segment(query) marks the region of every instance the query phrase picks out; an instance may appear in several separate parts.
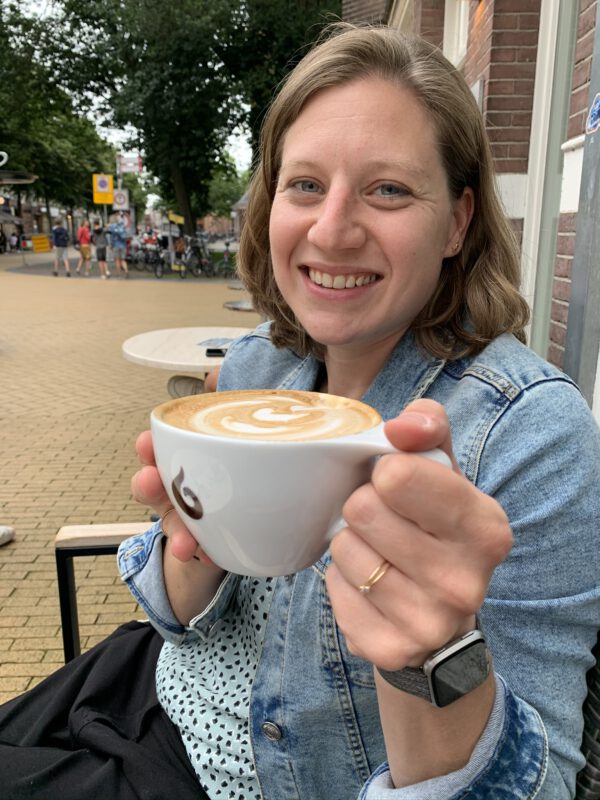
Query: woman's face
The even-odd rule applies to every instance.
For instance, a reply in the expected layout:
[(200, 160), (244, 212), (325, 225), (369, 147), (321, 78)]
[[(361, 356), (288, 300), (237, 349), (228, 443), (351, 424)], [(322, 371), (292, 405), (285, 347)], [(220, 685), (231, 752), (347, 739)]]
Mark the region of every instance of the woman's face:
[(431, 122), (425, 109), (409, 90), (375, 77), (324, 90), (311, 99), (285, 136), (279, 178), (270, 218), (270, 246), (275, 279), (284, 297), (309, 335), (332, 352), (332, 348), (368, 349), (372, 354), (378, 346), (387, 351), (398, 341), (435, 290), (444, 258), (458, 253), (472, 213), (472, 193), (468, 189), (459, 201), (451, 198)]

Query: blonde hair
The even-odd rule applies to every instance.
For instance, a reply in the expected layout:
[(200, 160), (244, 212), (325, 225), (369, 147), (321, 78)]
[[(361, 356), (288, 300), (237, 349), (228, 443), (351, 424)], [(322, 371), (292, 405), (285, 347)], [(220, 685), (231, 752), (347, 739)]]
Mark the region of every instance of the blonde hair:
[(265, 118), (261, 132), (260, 159), (250, 185), (248, 212), (241, 239), (237, 266), (259, 312), (272, 321), (271, 336), (276, 346), (288, 346), (301, 355), (311, 353), (322, 358), (323, 347), (308, 336), (283, 298), (275, 282), (270, 258), (269, 218), (280, 166), (284, 136), (310, 99), (323, 89), (375, 76), (410, 89), (423, 104), (434, 126), (451, 196), (459, 199), (467, 186), (474, 191), (475, 211), (460, 253), (445, 259), (436, 291), (411, 325), (420, 344), (433, 356), (450, 359), (477, 353), (497, 336), (508, 331), (524, 342), (529, 309), (519, 290), (520, 272), (517, 242), (496, 194), (492, 156), (481, 114), (463, 77), (437, 49), (417, 36), (409, 36), (387, 27), (356, 27), (342, 22), (327, 30), (322, 41), (304, 57), (284, 81)]

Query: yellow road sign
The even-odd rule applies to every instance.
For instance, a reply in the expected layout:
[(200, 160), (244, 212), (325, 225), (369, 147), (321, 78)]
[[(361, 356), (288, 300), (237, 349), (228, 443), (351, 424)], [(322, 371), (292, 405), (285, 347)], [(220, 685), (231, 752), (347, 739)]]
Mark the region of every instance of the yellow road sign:
[(97, 174), (93, 174), (93, 200), (95, 204), (113, 204), (113, 175)]
[(47, 235), (37, 234), (31, 237), (32, 242), (32, 246), (33, 252), (49, 252), (51, 249), (49, 238)]

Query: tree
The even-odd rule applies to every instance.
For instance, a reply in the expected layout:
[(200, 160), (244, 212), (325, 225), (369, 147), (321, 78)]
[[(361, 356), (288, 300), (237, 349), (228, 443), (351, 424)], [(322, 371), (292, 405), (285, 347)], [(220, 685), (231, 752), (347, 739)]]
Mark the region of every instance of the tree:
[(79, 116), (74, 110), (72, 100), (53, 80), (47, 69), (37, 60), (35, 45), (36, 23), (20, 13), (18, 5), (1, 2), (0, 7), (0, 107), (11, 111), (0, 115), (0, 143), (10, 155), (10, 168), (35, 173), (39, 177), (33, 186), (37, 195), (45, 199), (48, 208), (52, 200), (69, 207), (91, 204), (92, 187), (91, 176), (93, 172), (104, 171), (114, 158), (113, 150), (98, 134), (92, 122)]
[(278, 84), (303, 56), (328, 23), (341, 19), (342, 5), (341, 0), (243, 0), (238, 7), (236, 24), (222, 50), (222, 58), (233, 80), (239, 85), (244, 101), (248, 104), (247, 123), (250, 131), (253, 156), (256, 157), (261, 122)]
[(210, 212), (217, 216), (229, 217), (234, 205), (242, 196), (249, 182), (249, 172), (245, 171), (239, 174), (232, 158), (228, 156), (225, 165), (214, 172), (209, 186), (208, 201)]
[(105, 122), (134, 131), (130, 143), (143, 151), (146, 165), (157, 178), (162, 195), (174, 203), (184, 217), (186, 233), (193, 233), (194, 218), (208, 211), (208, 192), (212, 174), (224, 168), (228, 135), (243, 122), (249, 124), (255, 146), (260, 120), (278, 82), (303, 52), (303, 47), (316, 37), (327, 20), (326, 12), (340, 14), (341, 0), (179, 0), (170, 4), (159, 0), (100, 0), (90, 5), (74, 0), (55, 0), (51, 16), (38, 23), (36, 31), (40, 59), (65, 89), (77, 98), (78, 106), (102, 113)]
[[(194, 218), (207, 210), (208, 187), (212, 172), (221, 162), (228, 134), (239, 121), (240, 115), (232, 98), (230, 78), (224, 72), (216, 50), (222, 28), (230, 25), (231, 4), (225, 0), (183, 0), (170, 4), (157, 0), (104, 0), (89, 6), (70, 0), (58, 2), (56, 24), (44, 26), (42, 37), (44, 57), (83, 106), (100, 108), (106, 119), (121, 127), (132, 126), (134, 130), (130, 144), (143, 149), (146, 165), (158, 179), (163, 192), (176, 198), (178, 210), (184, 215), (186, 232), (194, 233)], [(72, 52), (67, 51), (73, 41), (78, 43)]]

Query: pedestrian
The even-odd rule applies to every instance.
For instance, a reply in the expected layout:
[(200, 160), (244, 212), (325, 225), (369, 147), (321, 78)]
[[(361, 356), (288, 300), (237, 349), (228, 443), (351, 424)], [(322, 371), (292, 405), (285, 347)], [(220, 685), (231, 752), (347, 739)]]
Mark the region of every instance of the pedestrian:
[[(150, 434), (141, 434), (136, 447), (143, 466), (132, 481), (133, 497), (162, 516), (149, 531), (121, 544), (121, 574), (152, 624), (130, 623), (24, 695), (0, 708), (0, 782), (7, 797), (90, 797), (264, 800), (571, 799), (581, 765), (582, 705), (600, 618), (600, 551), (596, 540), (600, 506), (600, 431), (573, 381), (525, 347), (528, 306), (519, 292), (519, 251), (496, 191), (491, 150), (477, 103), (460, 72), (431, 44), (388, 28), (339, 25), (307, 54), (287, 76), (265, 117), (238, 258), (239, 270), (257, 309), (269, 320), (229, 347), (218, 377), (218, 390), (297, 388), (365, 400), (386, 419), (385, 433), (399, 453), (384, 456), (344, 506), (344, 525), (318, 563), (293, 575), (259, 578), (225, 573), (203, 553), (170, 503), (156, 470)], [(435, 447), (445, 450), (453, 465), (446, 468), (419, 455)]]
[(92, 239), (96, 249), (96, 258), (98, 263), (101, 279), (106, 279), (111, 277), (106, 258), (107, 242), (107, 233), (102, 224), (102, 220), (95, 220)]
[(9, 241), (10, 251), (14, 252), (18, 250), (18, 237), (16, 233), (12, 232), (9, 237)]
[(119, 273), (123, 272), (125, 278), (129, 277), (128, 269), (125, 257), (127, 234), (122, 214), (120, 214), (116, 221), (109, 226), (109, 232), (115, 265), (117, 272)]
[(81, 269), (85, 264), (85, 275), (86, 277), (90, 275), (91, 265), (91, 237), (90, 224), (88, 219), (84, 219), (77, 232), (77, 238), (79, 245), (80, 256), (76, 268), (76, 272), (79, 276)]
[(67, 277), (71, 277), (70, 267), (68, 257), (68, 251), (69, 235), (67, 229), (63, 226), (61, 217), (56, 217), (54, 225), (52, 229), (52, 243), (54, 250), (54, 263), (53, 272), (54, 276), (58, 276), (59, 272), (60, 261), (64, 264), (65, 274)]

